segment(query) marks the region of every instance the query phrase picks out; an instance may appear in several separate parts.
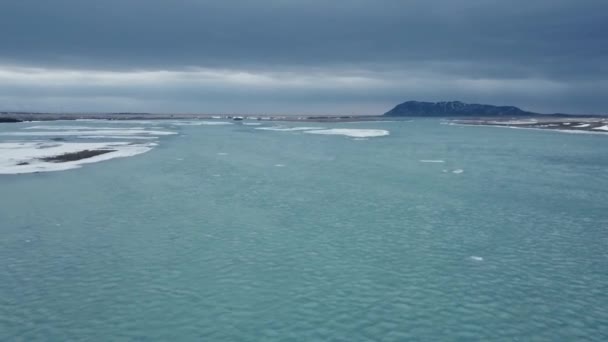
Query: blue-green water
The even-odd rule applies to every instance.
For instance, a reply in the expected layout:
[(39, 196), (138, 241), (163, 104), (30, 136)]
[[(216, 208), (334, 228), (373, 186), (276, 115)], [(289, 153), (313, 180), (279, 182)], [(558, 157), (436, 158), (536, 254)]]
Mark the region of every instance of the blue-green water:
[[(254, 126), (164, 126), (180, 134), (160, 138), (158, 146), (148, 153), (89, 165), (70, 171), (0, 176), (0, 341), (66, 341), (71, 340), (136, 341), (444, 341), (607, 341), (608, 330), (608, 136), (563, 134), (555, 132), (441, 125), (436, 119), (408, 122), (317, 124), (333, 128), (369, 128), (390, 130), (391, 135), (359, 141), (343, 136), (256, 130)], [(13, 131), (28, 124), (0, 126), (0, 131)], [(446, 163), (424, 163), (419, 160), (442, 160)]]

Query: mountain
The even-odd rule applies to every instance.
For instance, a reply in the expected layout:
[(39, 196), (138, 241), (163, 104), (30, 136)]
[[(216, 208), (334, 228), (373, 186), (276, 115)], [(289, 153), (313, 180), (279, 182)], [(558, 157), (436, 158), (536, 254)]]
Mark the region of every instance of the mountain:
[(540, 115), (537, 113), (529, 112), (513, 106), (499, 106), (480, 104), (469, 104), (458, 101), (442, 102), (430, 102), (408, 101), (398, 105), (383, 115), (388, 116), (437, 116), (441, 117), (450, 116), (456, 116), (460, 117), (469, 116), (481, 117), (488, 116), (523, 116)]

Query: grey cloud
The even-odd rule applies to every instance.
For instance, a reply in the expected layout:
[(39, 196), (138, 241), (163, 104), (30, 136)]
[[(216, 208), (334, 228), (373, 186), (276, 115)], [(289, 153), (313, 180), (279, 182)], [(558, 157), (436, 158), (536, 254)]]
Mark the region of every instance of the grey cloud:
[(126, 110), (159, 112), (252, 113), (262, 112), (275, 114), (302, 113), (380, 114), (405, 98), (414, 98), (422, 100), (460, 99), (471, 102), (486, 102), (500, 104), (518, 103), (525, 108), (542, 112), (593, 112), (601, 106), (608, 88), (608, 81), (575, 81), (566, 83), (537, 79), (464, 79), (456, 77), (447, 78), (440, 74), (366, 72), (358, 75), (315, 73), (249, 73), (230, 71), (205, 70), (182, 72), (125, 72), (44, 70), (16, 69), (8, 72), (0, 72), (0, 106), (15, 103), (20, 105), (10, 109), (31, 110), (47, 110), (63, 100), (64, 106), (55, 109), (73, 111), (92, 109), (80, 107), (84, 103), (99, 103), (94, 110), (122, 111)]
[[(245, 110), (248, 105), (282, 112), (289, 105), (296, 109), (320, 108), (324, 105), (333, 110), (352, 107), (381, 112), (386, 105), (411, 98), (436, 100), (457, 99), (520, 105), (530, 109), (550, 111), (605, 112), (608, 104), (601, 92), (606, 90), (608, 50), (604, 32), (608, 31), (608, 3), (604, 0), (516, 0), (510, 1), (480, 0), (356, 0), (320, 1), (241, 0), (225, 1), (181, 0), (115, 0), (97, 1), (75, 0), (8, 0), (0, 2), (0, 63), (6, 68), (17, 66), (62, 70), (69, 69), (126, 72), (137, 70), (159, 70), (184, 71), (201, 68), (267, 73), (277, 71), (295, 75), (320, 74), (367, 76), (383, 83), (355, 89), (338, 85), (330, 87), (321, 85), (328, 79), (320, 77), (318, 87), (285, 89), (281, 87), (256, 89), (240, 85), (222, 84), (212, 87), (179, 80), (179, 86), (160, 84), (144, 92), (142, 85), (96, 85), (94, 81), (84, 80), (82, 85), (63, 88), (16, 84), (5, 80), (2, 86), (6, 104), (17, 96), (66, 96), (70, 98), (105, 96), (129, 98), (133, 102), (116, 101), (116, 109), (127, 102), (145, 111), (146, 94), (163, 97), (167, 107), (195, 110), (211, 103), (225, 98), (234, 102), (225, 106)], [(474, 86), (474, 81), (496, 84), (485, 88)], [(364, 106), (351, 106), (355, 102), (364, 102)]]

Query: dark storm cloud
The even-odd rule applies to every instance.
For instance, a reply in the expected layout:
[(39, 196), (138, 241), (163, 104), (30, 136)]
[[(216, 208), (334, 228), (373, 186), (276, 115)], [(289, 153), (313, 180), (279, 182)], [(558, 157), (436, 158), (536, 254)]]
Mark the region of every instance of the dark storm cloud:
[[(608, 45), (604, 32), (608, 32), (608, 2), (601, 0), (530, 0), (526, 1), (472, 0), (395, 0), (303, 1), (269, 0), (204, 1), (198, 0), (113, 0), (97, 1), (75, 0), (7, 0), (0, 3), (0, 63), (7, 68), (23, 68), (4, 77), (2, 105), (28, 93), (39, 94), (53, 99), (102, 96), (123, 97), (134, 103), (145, 103), (151, 93), (164, 98), (164, 108), (195, 109), (215, 101), (219, 110), (221, 100), (242, 98), (242, 104), (230, 104), (236, 110), (246, 110), (248, 104), (272, 111), (287, 111), (287, 102), (294, 108), (350, 108), (348, 103), (364, 101), (370, 110), (411, 98), (426, 100), (459, 99), (472, 101), (516, 104), (539, 110), (556, 111), (570, 110), (599, 112), (608, 110), (608, 100), (603, 99), (608, 78)], [(53, 70), (85, 70), (63, 87), (55, 87), (49, 82), (23, 81), (28, 68), (50, 70), (51, 75), (58, 76)], [(133, 84), (126, 82), (135, 70), (179, 72), (163, 79), (164, 84), (144, 92), (146, 81)], [(199, 69), (232, 71), (201, 85), (189, 79), (210, 76), (186, 72)], [(126, 73), (124, 78), (111, 77), (99, 85), (99, 74), (90, 78), (86, 74), (106, 72)], [(365, 79), (359, 86), (351, 87), (336, 81), (345, 76)], [(284, 87), (291, 75), (298, 83)], [(318, 76), (318, 83), (306, 75)]]

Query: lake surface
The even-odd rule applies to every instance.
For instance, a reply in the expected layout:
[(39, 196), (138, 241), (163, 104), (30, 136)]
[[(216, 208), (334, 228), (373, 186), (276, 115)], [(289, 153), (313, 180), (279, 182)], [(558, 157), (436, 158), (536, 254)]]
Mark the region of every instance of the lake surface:
[[(0, 124), (0, 143), (48, 143), (56, 132), (90, 131), (96, 133), (60, 135), (49, 148), (60, 148), (70, 142), (133, 142), (135, 135), (119, 133), (128, 129), (157, 131), (141, 154), (89, 164), (65, 171), (0, 175), (0, 341), (51, 341), (84, 340), (107, 341), (473, 341), (608, 341), (608, 136), (487, 127), (450, 126), (434, 119), (406, 122), (312, 124), (282, 123), (203, 125), (193, 122), (69, 122)], [(330, 131), (348, 135), (310, 134), (311, 128), (296, 130), (298, 126), (368, 131)], [(74, 126), (44, 128), (34, 126)]]

